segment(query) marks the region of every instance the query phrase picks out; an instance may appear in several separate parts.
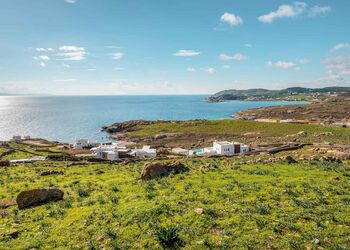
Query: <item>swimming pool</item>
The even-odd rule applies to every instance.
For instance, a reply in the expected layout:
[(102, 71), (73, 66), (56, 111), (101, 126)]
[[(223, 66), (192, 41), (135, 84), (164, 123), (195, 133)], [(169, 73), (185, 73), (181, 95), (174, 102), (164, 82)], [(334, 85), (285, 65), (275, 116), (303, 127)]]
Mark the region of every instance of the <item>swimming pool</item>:
[(193, 150), (192, 151), (192, 152), (197, 154), (200, 153), (204, 153), (204, 149), (195, 149)]

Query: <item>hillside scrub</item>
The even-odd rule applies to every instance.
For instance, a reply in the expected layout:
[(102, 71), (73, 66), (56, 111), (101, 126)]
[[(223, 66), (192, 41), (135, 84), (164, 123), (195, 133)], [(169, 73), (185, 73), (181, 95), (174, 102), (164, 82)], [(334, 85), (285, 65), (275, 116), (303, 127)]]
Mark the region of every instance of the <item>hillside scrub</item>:
[[(189, 159), (180, 161), (191, 169), (188, 172), (143, 182), (140, 177), (144, 162), (127, 164), (97, 164), (68, 166), (70, 162), (41, 162), (24, 165), (13, 165), (9, 168), (0, 168), (0, 201), (11, 204), (20, 191), (38, 188), (59, 188), (65, 192), (64, 200), (21, 211), (14, 205), (1, 209), (0, 224), (0, 249), (51, 249), (55, 248), (86, 249), (160, 249), (164, 248), (205, 249), (260, 249), (264, 248), (287, 249), (299, 249), (323, 247), (325, 249), (350, 249), (350, 168), (349, 163), (322, 163), (315, 161), (306, 161), (295, 164), (279, 163), (263, 164), (249, 163), (250, 158), (239, 157), (224, 159)], [(41, 172), (52, 170), (64, 171), (63, 175), (40, 176)], [(210, 169), (202, 168), (209, 164), (217, 167)]]

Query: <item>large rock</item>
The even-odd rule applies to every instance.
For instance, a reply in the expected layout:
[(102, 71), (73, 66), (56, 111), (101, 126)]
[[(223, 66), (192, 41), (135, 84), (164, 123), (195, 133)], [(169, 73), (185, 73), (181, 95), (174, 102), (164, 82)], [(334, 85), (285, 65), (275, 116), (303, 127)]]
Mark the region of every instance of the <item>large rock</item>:
[(284, 161), (289, 164), (299, 163), (293, 158), (294, 157), (288, 156), (286, 157), (285, 157)]
[(189, 168), (183, 164), (179, 162), (171, 163), (162, 163), (158, 162), (154, 163), (150, 162), (152, 163), (147, 163), (145, 164), (141, 174), (141, 179), (144, 180), (148, 180), (161, 177), (166, 176), (172, 173), (176, 174), (184, 172), (189, 171)]
[(40, 205), (54, 201), (62, 200), (64, 195), (64, 192), (58, 189), (36, 189), (34, 190), (24, 191), (20, 193), (17, 197), (16, 201), (19, 209), (22, 209)]

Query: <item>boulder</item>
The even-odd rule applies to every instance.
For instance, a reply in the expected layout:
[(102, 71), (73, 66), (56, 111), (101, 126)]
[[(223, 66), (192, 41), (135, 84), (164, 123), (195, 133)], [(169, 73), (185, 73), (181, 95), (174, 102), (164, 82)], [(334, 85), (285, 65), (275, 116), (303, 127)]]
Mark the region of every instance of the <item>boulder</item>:
[(182, 163), (181, 162), (167, 163), (154, 162), (150, 162), (145, 164), (143, 169), (141, 173), (141, 179), (144, 180), (148, 180), (152, 179), (166, 176), (170, 174), (176, 174), (189, 171), (189, 168)]
[(308, 134), (304, 131), (301, 131), (296, 134), (299, 136), (305, 136)]
[(10, 166), (10, 162), (8, 161), (0, 161), (0, 167), (9, 167)]
[(286, 156), (288, 157), (285, 157), (284, 161), (289, 164), (293, 164), (298, 162), (291, 156)]
[(20, 193), (17, 197), (16, 201), (19, 209), (23, 209), (48, 203), (54, 201), (62, 200), (64, 195), (64, 192), (58, 189), (33, 189), (35, 190), (24, 191)]

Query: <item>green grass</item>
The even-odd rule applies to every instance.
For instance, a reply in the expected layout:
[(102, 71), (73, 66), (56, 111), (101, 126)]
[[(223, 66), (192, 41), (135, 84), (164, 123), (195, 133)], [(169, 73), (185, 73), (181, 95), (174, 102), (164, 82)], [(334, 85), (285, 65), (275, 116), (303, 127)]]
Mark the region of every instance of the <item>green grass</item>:
[[(143, 162), (126, 165), (118, 164), (99, 164), (66, 168), (68, 163), (43, 162), (0, 169), (0, 200), (13, 200), (20, 191), (35, 188), (58, 187), (65, 191), (65, 200), (26, 210), (18, 210), (15, 206), (3, 211), (0, 217), (0, 235), (6, 235), (13, 229), (19, 230), (18, 238), (12, 239), (7, 236), (0, 238), (0, 249), (157, 249), (182, 247), (186, 249), (303, 249), (310, 247), (316, 249), (319, 245), (326, 249), (350, 249), (350, 166), (346, 164), (338, 164), (304, 163), (288, 165), (282, 163), (269, 165), (261, 164), (236, 165), (242, 158), (228, 159), (191, 159), (182, 161), (191, 168), (190, 172), (142, 183), (139, 178)], [(57, 169), (66, 171), (64, 175), (40, 177), (41, 172), (49, 169)], [(203, 172), (199, 169), (208, 162), (216, 165), (219, 169)], [(203, 208), (204, 212), (200, 215), (195, 212), (195, 208)], [(318, 246), (312, 241), (316, 239), (320, 240)]]
[[(295, 134), (301, 131), (307, 132), (307, 136), (300, 139), (307, 142), (315, 142), (319, 141), (322, 142), (325, 140), (336, 143), (348, 143), (350, 140), (350, 128), (330, 127), (326, 127), (318, 125), (302, 124), (288, 124), (268, 123), (249, 121), (219, 120), (221, 121), (204, 121), (169, 123), (157, 123), (149, 125), (138, 126), (135, 131), (128, 132), (128, 135), (132, 137), (144, 137), (153, 136), (160, 133), (191, 133), (214, 134), (222, 134), (242, 136), (246, 133), (260, 132), (267, 142), (269, 137), (282, 137)], [(320, 136), (321, 133), (325, 133), (330, 131), (333, 135)]]

